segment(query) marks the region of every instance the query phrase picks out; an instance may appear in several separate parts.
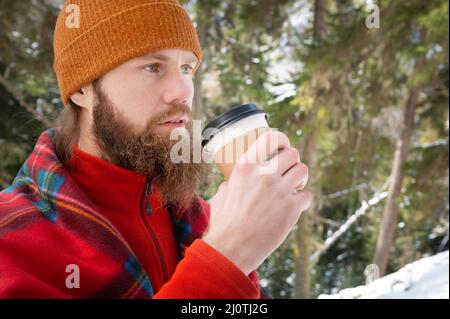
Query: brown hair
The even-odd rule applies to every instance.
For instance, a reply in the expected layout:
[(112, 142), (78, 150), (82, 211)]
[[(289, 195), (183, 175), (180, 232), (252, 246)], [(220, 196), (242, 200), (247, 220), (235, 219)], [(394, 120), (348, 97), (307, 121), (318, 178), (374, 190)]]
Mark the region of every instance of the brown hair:
[(78, 140), (80, 137), (80, 122), (81, 108), (70, 100), (69, 100), (64, 108), (55, 121), (56, 134), (53, 140), (55, 147), (56, 154), (61, 162), (65, 165), (72, 155), (72, 147), (78, 144)]
[[(56, 128), (56, 133), (53, 139), (56, 153), (59, 159), (63, 164), (67, 164), (72, 155), (72, 149), (74, 145), (77, 145), (80, 137), (80, 125), (81, 107), (69, 99), (64, 108), (56, 119), (53, 126)], [(92, 85), (95, 87), (100, 84), (102, 77), (93, 80)]]

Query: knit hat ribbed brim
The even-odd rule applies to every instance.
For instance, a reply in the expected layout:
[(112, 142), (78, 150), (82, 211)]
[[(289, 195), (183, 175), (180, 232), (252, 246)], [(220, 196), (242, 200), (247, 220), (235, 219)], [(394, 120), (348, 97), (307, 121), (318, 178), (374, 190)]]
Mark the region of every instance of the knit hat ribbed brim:
[(195, 28), (189, 16), (176, 0), (70, 0), (65, 3), (56, 23), (54, 38), (54, 68), (57, 78), (62, 100), (65, 105), (71, 96), (81, 88), (124, 62), (151, 52), (166, 49), (182, 49), (191, 51), (196, 55), (199, 61), (194, 71), (198, 69), (202, 59), (202, 52)]

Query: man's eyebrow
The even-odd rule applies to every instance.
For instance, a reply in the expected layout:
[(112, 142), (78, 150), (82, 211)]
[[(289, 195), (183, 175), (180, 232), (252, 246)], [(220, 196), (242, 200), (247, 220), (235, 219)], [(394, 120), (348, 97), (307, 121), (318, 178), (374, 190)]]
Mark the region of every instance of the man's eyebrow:
[[(156, 53), (150, 53), (143, 56), (142, 57), (142, 58), (153, 59), (159, 60), (165, 62), (170, 61), (170, 58), (165, 55)], [(196, 57), (192, 57), (187, 59), (186, 60), (188, 64), (196, 64), (198, 63), (198, 59)]]

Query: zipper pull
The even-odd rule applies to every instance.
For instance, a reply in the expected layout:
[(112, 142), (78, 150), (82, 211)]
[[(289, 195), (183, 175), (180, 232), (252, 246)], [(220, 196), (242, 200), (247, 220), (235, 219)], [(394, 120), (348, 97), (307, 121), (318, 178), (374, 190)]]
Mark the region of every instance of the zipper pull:
[(152, 207), (149, 201), (149, 194), (150, 196), (152, 191), (151, 188), (151, 183), (148, 179), (147, 181), (146, 186), (145, 196), (146, 210), (145, 210), (147, 214), (151, 216), (152, 214)]

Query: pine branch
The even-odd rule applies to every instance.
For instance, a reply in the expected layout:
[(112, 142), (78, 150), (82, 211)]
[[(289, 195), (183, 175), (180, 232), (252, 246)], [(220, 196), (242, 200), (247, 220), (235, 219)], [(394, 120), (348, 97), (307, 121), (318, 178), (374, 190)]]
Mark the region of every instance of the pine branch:
[(417, 143), (412, 146), (412, 149), (426, 149), (439, 146), (444, 146), (448, 145), (449, 141), (446, 139), (440, 139), (433, 142), (427, 143)]
[(51, 122), (36, 111), (34, 107), (30, 104), (26, 102), (22, 94), (10, 84), (2, 74), (0, 74), (0, 83), (14, 98), (19, 104), (19, 105), (27, 111), (34, 116), (35, 119), (41, 122), (47, 127), (51, 127)]
[(330, 194), (324, 195), (322, 196), (322, 200), (328, 200), (337, 198), (348, 194), (354, 191), (361, 189), (368, 188), (369, 185), (366, 183), (361, 183), (363, 184), (356, 185), (347, 189), (341, 190)]
[(359, 218), (367, 213), (369, 209), (374, 206), (387, 197), (388, 193), (385, 191), (388, 185), (388, 180), (372, 197), (371, 199), (362, 201), (361, 205), (356, 211), (353, 215), (348, 218), (346, 222), (341, 225), (338, 230), (328, 237), (321, 248), (317, 250), (309, 257), (311, 264), (317, 263), (319, 257), (337, 241)]

